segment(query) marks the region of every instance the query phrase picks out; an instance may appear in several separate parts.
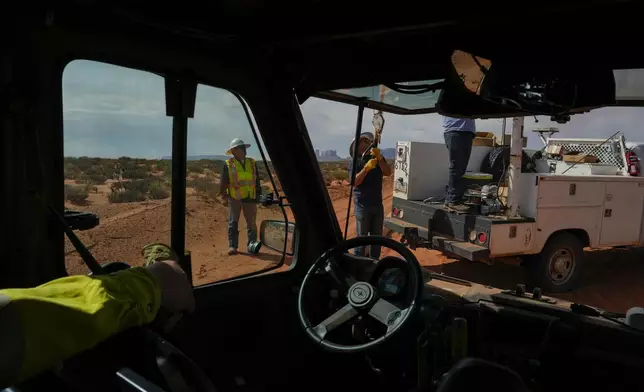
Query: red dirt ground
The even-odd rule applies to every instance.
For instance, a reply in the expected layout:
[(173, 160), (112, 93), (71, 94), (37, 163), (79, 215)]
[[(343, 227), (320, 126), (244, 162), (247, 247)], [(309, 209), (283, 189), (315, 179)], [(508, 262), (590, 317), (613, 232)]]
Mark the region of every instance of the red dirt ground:
[[(170, 207), (169, 200), (140, 203), (108, 204), (101, 197), (106, 190), (99, 189), (99, 194), (90, 196), (90, 205), (72, 208), (96, 212), (102, 220), (99, 227), (77, 234), (100, 261), (119, 260), (135, 265), (142, 265), (140, 250), (147, 243), (160, 241), (170, 243)], [(281, 254), (264, 249), (258, 255), (252, 256), (242, 253), (235, 256), (227, 256), (227, 209), (217, 202), (204, 200), (189, 192), (186, 212), (187, 226), (187, 247), (192, 255), (193, 280), (195, 285), (202, 285), (269, 268), (280, 262)], [(562, 299), (581, 302), (613, 311), (622, 312), (630, 307), (644, 304), (644, 285), (640, 282), (644, 274), (644, 251), (639, 250), (588, 251), (587, 270), (582, 282), (583, 287), (577, 291), (558, 295)], [(461, 262), (448, 258), (436, 251), (420, 249), (414, 252), (422, 265), (434, 271), (501, 288), (510, 288), (523, 281), (523, 271), (520, 267)], [(328, 188), (342, 230), (346, 216), (349, 189), (344, 185), (335, 185)], [(71, 246), (67, 244), (67, 266), (69, 273), (86, 273), (87, 269)], [(265, 219), (280, 219), (282, 213), (276, 208), (259, 208), (257, 222)], [(384, 204), (386, 215), (391, 210), (392, 196), (391, 178), (383, 184)], [(240, 244), (246, 242), (245, 223), (242, 218), (240, 224)], [(349, 227), (349, 237), (355, 236), (355, 218), (351, 213)], [(289, 268), (290, 258), (276, 273)]]

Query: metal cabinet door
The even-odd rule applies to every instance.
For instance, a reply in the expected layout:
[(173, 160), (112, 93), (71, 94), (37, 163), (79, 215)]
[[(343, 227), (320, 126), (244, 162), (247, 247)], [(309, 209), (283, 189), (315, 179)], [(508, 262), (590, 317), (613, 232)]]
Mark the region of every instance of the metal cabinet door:
[(393, 184), (395, 196), (406, 199), (409, 189), (409, 155), (410, 149), (409, 142), (398, 142), (396, 148), (396, 155), (394, 159), (394, 184)]
[(644, 183), (640, 184), (636, 182), (611, 182), (606, 184), (606, 188), (600, 236), (600, 246), (629, 245), (636, 245), (639, 241), (642, 223), (642, 217), (644, 206)]

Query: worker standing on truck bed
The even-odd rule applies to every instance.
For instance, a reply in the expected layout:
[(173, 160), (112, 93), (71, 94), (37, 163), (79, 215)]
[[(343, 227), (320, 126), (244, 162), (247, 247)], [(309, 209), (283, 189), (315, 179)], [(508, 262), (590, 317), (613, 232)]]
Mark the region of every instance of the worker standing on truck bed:
[(445, 203), (445, 209), (452, 212), (463, 213), (469, 212), (469, 207), (463, 203), (463, 197), (465, 190), (463, 179), (465, 173), (468, 165), (472, 149), (472, 145), (476, 130), (475, 119), (457, 118), (443, 116), (444, 138), (449, 155), (449, 171), (448, 188)]
[(233, 156), (226, 160), (221, 171), (220, 192), (223, 204), (228, 207), (229, 218), (228, 231), (229, 246), (228, 255), (237, 254), (239, 230), (238, 223), (242, 210), (247, 224), (247, 245), (257, 241), (257, 228), (256, 224), (257, 208), (261, 188), (255, 160), (245, 156), (250, 144), (245, 144), (241, 139), (237, 138), (231, 142), (226, 154)]
[[(357, 163), (354, 187), (354, 211), (356, 219), (357, 236), (382, 235), (384, 216), (384, 209), (382, 201), (382, 177), (391, 175), (391, 169), (377, 147), (370, 150), (371, 158), (366, 162), (360, 159)], [(361, 135), (358, 147), (358, 156), (361, 157), (373, 142), (373, 135), (368, 132)], [(378, 259), (380, 255), (380, 246), (372, 246), (370, 250), (370, 257)], [(365, 247), (356, 247), (355, 254), (361, 256), (365, 255)], [(349, 167), (349, 173), (353, 177), (353, 160)], [(350, 146), (350, 154), (353, 155), (355, 139)]]

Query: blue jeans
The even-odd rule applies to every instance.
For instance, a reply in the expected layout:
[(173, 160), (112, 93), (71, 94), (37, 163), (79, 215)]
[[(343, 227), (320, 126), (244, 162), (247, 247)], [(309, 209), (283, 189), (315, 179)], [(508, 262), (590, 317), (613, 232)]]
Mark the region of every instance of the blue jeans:
[[(355, 206), (356, 228), (358, 236), (377, 235), (382, 235), (384, 218), (384, 208), (382, 204), (370, 207), (363, 207), (356, 205)], [(370, 253), (371, 258), (379, 259), (381, 248), (380, 246), (371, 246)], [(355, 255), (360, 256), (365, 256), (365, 247), (355, 247)]]
[(475, 134), (471, 132), (463, 131), (448, 131), (444, 133), (445, 143), (447, 147), (449, 155), (449, 172), (448, 187), (445, 204), (456, 204), (461, 202), (465, 191), (463, 176), (465, 174), (469, 161), (472, 149), (472, 145)]
[(250, 202), (244, 202), (240, 200), (235, 200), (231, 198), (228, 201), (228, 210), (229, 214), (228, 231), (229, 247), (236, 249), (238, 248), (238, 238), (239, 234), (238, 227), (238, 223), (242, 210), (247, 224), (247, 230), (248, 244), (257, 241), (257, 228), (256, 224), (257, 204)]

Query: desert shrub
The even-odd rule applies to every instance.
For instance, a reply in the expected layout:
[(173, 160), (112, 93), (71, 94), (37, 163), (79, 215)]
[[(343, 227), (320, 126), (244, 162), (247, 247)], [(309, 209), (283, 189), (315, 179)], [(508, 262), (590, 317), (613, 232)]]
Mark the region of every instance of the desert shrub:
[(219, 192), (219, 183), (211, 178), (206, 177), (204, 178), (198, 178), (192, 179), (188, 181), (187, 186), (194, 188), (197, 193), (203, 197), (212, 199), (216, 198)]
[(125, 190), (130, 190), (141, 193), (145, 195), (148, 191), (152, 183), (149, 179), (136, 179), (126, 182), (122, 183)]
[(130, 179), (134, 180), (141, 179), (145, 179), (149, 177), (150, 175), (150, 171), (142, 167), (138, 167), (134, 166), (136, 167), (128, 167), (123, 169), (123, 178), (126, 179)]
[(141, 202), (149, 198), (155, 200), (165, 199), (170, 197), (170, 192), (165, 182), (164, 181), (145, 179), (139, 179), (135, 180), (111, 183), (110, 192), (108, 195), (108, 200), (112, 203)]
[(221, 173), (221, 171), (225, 162), (221, 160), (210, 160), (209, 166), (208, 168), (211, 172), (216, 173)]
[(65, 179), (75, 180), (80, 176), (82, 172), (79, 168), (75, 166), (74, 162), (65, 162), (64, 167), (64, 175)]
[(93, 174), (89, 175), (86, 173), (81, 176), (81, 182), (87, 184), (100, 185), (105, 183), (108, 178), (105, 175), (101, 174)]
[(172, 168), (171, 161), (169, 160), (160, 160), (155, 163), (156, 170), (163, 173), (162, 177), (167, 181), (171, 181), (172, 177)]
[(136, 202), (140, 202), (146, 200), (146, 195), (137, 191), (132, 190), (128, 190), (122, 189), (124, 190), (118, 190), (116, 191), (112, 190), (108, 195), (108, 199), (110, 203), (119, 203)]
[(89, 169), (93, 166), (92, 158), (87, 157), (83, 156), (85, 157), (73, 158), (71, 160), (74, 164), (80, 171), (84, 172)]
[(103, 168), (100, 166), (91, 166), (83, 172), (83, 174), (89, 176), (103, 173)]
[(170, 191), (160, 182), (154, 182), (150, 184), (148, 191), (148, 196), (150, 199), (157, 200), (165, 199), (170, 197)]
[(349, 173), (347, 170), (343, 169), (336, 169), (331, 172), (331, 178), (342, 181), (343, 180), (347, 180), (349, 177)]
[(110, 187), (110, 192), (108, 195), (108, 200), (112, 203), (139, 202), (143, 201), (147, 198), (147, 194), (149, 185), (149, 182), (145, 180), (134, 180), (132, 181), (128, 181), (112, 183)]
[(169, 172), (171, 172), (171, 161), (169, 160), (160, 160), (155, 162), (155, 166), (158, 171)]
[(69, 201), (74, 204), (82, 204), (86, 202), (89, 196), (89, 192), (87, 186), (81, 186), (65, 185), (65, 199)]
[(134, 164), (141, 167), (147, 167), (152, 165), (152, 161), (147, 159), (139, 158), (137, 158), (133, 160), (133, 162)]
[(203, 173), (205, 168), (207, 165), (207, 161), (203, 160), (198, 160), (200, 161), (189, 161), (187, 164), (187, 169), (188, 173)]

